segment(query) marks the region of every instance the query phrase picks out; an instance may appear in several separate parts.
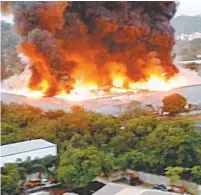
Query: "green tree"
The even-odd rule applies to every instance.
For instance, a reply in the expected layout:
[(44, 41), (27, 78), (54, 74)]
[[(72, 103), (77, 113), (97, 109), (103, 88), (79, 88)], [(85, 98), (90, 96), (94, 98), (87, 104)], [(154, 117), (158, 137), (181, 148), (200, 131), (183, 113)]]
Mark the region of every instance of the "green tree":
[(65, 144), (66, 148), (70, 147), (77, 148), (81, 148), (79, 149), (87, 147), (88, 145), (86, 138), (86, 136), (83, 136), (77, 133), (75, 133), (70, 140), (65, 142), (63, 146), (64, 146)]
[(25, 180), (27, 175), (27, 169), (23, 167), (19, 167), (19, 172), (20, 178), (21, 180)]
[(73, 148), (71, 147), (61, 155), (60, 160), (60, 162), (57, 171), (57, 176), (60, 181), (68, 185), (69, 187), (82, 186), (84, 187), (97, 176), (100, 175), (101, 171), (101, 163), (99, 155), (98, 156), (99, 151), (94, 147), (88, 147), (84, 149)]
[(126, 129), (128, 129), (135, 134), (135, 136), (139, 138), (140, 139), (145, 136), (146, 136), (150, 133), (153, 132), (153, 131), (156, 127), (157, 123), (156, 118), (155, 116), (144, 116), (142, 117), (143, 116), (139, 117), (128, 120), (126, 127)]
[(58, 157), (56, 156), (49, 155), (45, 156), (41, 161), (40, 159), (41, 164), (45, 167), (44, 171), (48, 174), (48, 177), (55, 176), (56, 174), (55, 170), (58, 162)]
[(91, 117), (89, 125), (89, 132), (92, 143), (98, 147), (101, 147), (106, 144), (109, 144), (109, 142), (114, 136), (118, 134), (118, 132), (120, 129), (120, 123), (115, 117), (109, 116), (103, 116), (99, 114), (93, 114)]
[(91, 121), (91, 114), (87, 112), (82, 112), (82, 111), (80, 112), (75, 112), (67, 113), (62, 117), (57, 120), (58, 125), (59, 124), (57, 129), (56, 130), (56, 135), (60, 140), (65, 141), (63, 140), (68, 140), (72, 137), (74, 133), (78, 133), (82, 135), (86, 135), (88, 134), (90, 119)]
[(30, 172), (34, 173), (38, 172), (39, 173), (38, 176), (39, 179), (42, 179), (42, 174), (45, 174), (47, 172), (47, 168), (41, 163), (37, 163), (39, 164), (33, 164), (30, 169)]
[(19, 172), (18, 165), (13, 163), (7, 163), (9, 164), (5, 164), (1, 171), (1, 189), (2, 195), (16, 195), (20, 194), (19, 185), (18, 185), (20, 177)]
[(31, 157), (29, 155), (26, 159), (26, 160), (21, 163), (21, 167), (25, 168), (25, 169), (27, 173), (31, 173), (31, 169), (32, 165)]
[(45, 156), (41, 161), (43, 162), (41, 162), (46, 168), (50, 168), (56, 164), (57, 162), (57, 157), (56, 156), (49, 155)]
[(55, 118), (55, 120), (51, 120), (47, 118), (43, 117), (42, 117), (29, 123), (29, 125), (24, 130), (22, 136), (21, 134), (21, 138), (26, 140), (27, 139), (36, 139), (41, 138), (50, 141), (54, 141), (56, 137), (55, 138), (56, 130), (57, 126), (58, 128), (58, 122)]
[(201, 184), (201, 166), (195, 166), (191, 168), (192, 181), (196, 183)]
[(16, 142), (20, 140), (19, 135), (20, 131), (21, 131), (17, 126), (16, 124), (10, 123), (9, 123), (5, 121), (6, 122), (2, 122), (1, 125), (1, 134), (2, 138), (1, 136), (2, 140), (1, 140), (2, 142), (0, 143), (5, 144), (12, 143)]
[(169, 166), (175, 166), (188, 167), (195, 166), (201, 163), (200, 155), (201, 147), (200, 145), (201, 141), (201, 137), (200, 133), (196, 132), (190, 124), (186, 126), (177, 122), (167, 122), (167, 121), (156, 126), (155, 130), (146, 136), (137, 144), (136, 148), (140, 151), (144, 152), (145, 154), (149, 154), (150, 158), (150, 163), (153, 164), (152, 169), (149, 171), (152, 172), (153, 171), (159, 174), (164, 174), (163, 170)]
[(140, 171), (147, 171), (148, 169), (148, 156), (144, 154), (141, 152), (134, 150), (130, 150), (122, 155), (121, 154), (117, 160), (118, 163), (120, 168), (123, 169), (132, 169)]
[(126, 131), (122, 131), (118, 134), (112, 138), (111, 139), (110, 143), (109, 144), (109, 145), (111, 149), (114, 153), (116, 156), (123, 153), (129, 151), (127, 150), (134, 149), (135, 147), (137, 142), (137, 138), (133, 132), (127, 129), (124, 130)]
[(181, 177), (182, 173), (186, 170), (182, 167), (170, 167), (172, 166), (168, 167), (164, 170), (166, 170), (165, 173), (166, 176), (170, 177), (170, 183), (171, 185), (176, 181), (182, 178)]
[(164, 111), (166, 111), (174, 114), (177, 113), (184, 111), (185, 105), (186, 105), (186, 101), (185, 97), (184, 97), (179, 94), (171, 94), (171, 95), (164, 97), (162, 101), (163, 101), (164, 109)]
[(99, 152), (101, 164), (102, 169), (102, 173), (106, 176), (110, 176), (114, 171), (118, 169), (115, 158), (112, 154), (106, 154), (103, 152)]

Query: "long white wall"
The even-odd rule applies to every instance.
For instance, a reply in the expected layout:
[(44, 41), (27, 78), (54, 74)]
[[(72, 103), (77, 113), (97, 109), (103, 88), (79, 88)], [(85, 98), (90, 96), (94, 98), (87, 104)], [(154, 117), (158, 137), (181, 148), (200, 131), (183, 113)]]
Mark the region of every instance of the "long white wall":
[(49, 155), (56, 156), (57, 154), (57, 147), (55, 146), (50, 146), (52, 147), (44, 148), (36, 150), (23, 153), (20, 153), (7, 156), (1, 157), (1, 166), (4, 166), (5, 163), (16, 163), (17, 158), (18, 159), (22, 159), (20, 160), (25, 161), (29, 156), (31, 159), (31, 160), (44, 158), (45, 156)]

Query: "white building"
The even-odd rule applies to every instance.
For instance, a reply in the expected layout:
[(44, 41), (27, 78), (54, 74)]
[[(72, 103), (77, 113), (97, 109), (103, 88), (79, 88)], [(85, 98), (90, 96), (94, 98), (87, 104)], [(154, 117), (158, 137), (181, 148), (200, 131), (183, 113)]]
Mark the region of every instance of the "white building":
[(33, 140), (21, 142), (5, 145), (0, 146), (1, 156), (0, 166), (2, 167), (6, 163), (16, 163), (17, 160), (25, 161), (27, 158), (28, 157), (30, 157), (30, 160), (40, 159), (48, 155), (56, 156), (57, 154), (57, 146), (54, 144), (49, 142), (42, 139), (35, 139), (37, 140)]

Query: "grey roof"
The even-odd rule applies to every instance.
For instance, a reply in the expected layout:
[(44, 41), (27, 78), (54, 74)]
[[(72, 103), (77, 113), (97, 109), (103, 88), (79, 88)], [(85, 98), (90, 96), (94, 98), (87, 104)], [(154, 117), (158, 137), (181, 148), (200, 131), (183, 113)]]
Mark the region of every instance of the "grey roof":
[(159, 190), (144, 188), (140, 186), (130, 186), (125, 184), (115, 183), (108, 183), (108, 184), (96, 192), (92, 194), (95, 195), (177, 195), (177, 193), (168, 192), (164, 192)]
[(108, 184), (93, 194), (94, 195), (115, 195), (126, 187), (124, 184), (108, 183), (110, 184)]
[(126, 188), (121, 191), (117, 194), (115, 195), (178, 195), (178, 193), (169, 192), (159, 191), (161, 190), (147, 189), (141, 189), (137, 187), (129, 187), (127, 188)]
[(35, 150), (43, 149), (44, 148), (56, 146), (55, 144), (49, 142), (42, 139), (35, 139), (37, 140), (33, 140), (21, 142), (5, 145), (0, 146), (1, 153), (1, 157), (7, 156), (15, 154), (27, 152)]

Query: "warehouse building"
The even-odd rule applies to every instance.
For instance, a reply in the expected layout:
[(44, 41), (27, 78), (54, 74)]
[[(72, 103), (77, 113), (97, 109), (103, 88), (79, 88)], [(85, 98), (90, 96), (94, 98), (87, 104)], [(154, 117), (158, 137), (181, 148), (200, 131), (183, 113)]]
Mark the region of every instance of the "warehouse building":
[(0, 147), (1, 153), (1, 160), (0, 164), (1, 168), (6, 163), (15, 163), (19, 161), (25, 161), (29, 156), (30, 160), (34, 160), (43, 158), (48, 155), (56, 156), (57, 154), (57, 146), (54, 144), (49, 142), (42, 139), (35, 139), (37, 140), (33, 140), (15, 143), (11, 144), (3, 145)]

